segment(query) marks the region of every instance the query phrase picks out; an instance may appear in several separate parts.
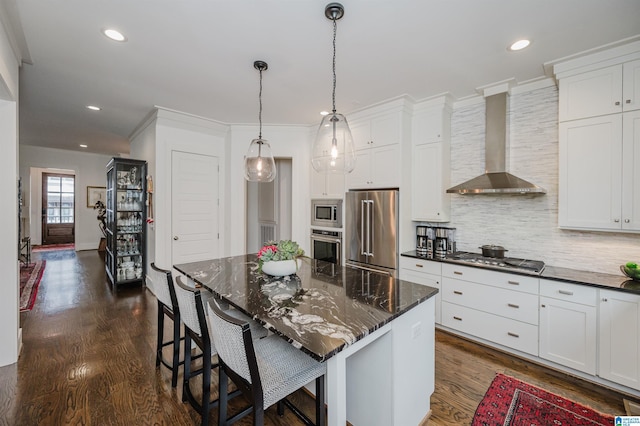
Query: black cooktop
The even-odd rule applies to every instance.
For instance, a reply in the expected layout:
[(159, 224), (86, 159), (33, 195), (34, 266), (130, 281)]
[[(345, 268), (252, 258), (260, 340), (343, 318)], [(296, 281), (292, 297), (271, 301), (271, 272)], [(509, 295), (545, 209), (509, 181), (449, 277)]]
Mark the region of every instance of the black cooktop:
[(478, 253), (466, 252), (457, 252), (446, 256), (445, 260), (452, 263), (466, 264), (476, 266), (509, 271), (509, 270), (534, 275), (540, 275), (544, 269), (545, 265), (543, 261), (532, 260), (506, 257), (504, 258), (497, 258), (485, 257)]

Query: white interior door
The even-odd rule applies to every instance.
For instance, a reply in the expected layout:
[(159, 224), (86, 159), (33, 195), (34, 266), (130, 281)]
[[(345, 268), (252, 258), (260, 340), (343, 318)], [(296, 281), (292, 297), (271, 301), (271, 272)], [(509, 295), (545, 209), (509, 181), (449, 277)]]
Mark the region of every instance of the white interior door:
[(215, 258), (219, 257), (220, 252), (219, 243), (219, 161), (218, 157), (182, 152), (172, 151), (172, 174), (171, 178), (172, 204), (172, 264), (183, 263)]

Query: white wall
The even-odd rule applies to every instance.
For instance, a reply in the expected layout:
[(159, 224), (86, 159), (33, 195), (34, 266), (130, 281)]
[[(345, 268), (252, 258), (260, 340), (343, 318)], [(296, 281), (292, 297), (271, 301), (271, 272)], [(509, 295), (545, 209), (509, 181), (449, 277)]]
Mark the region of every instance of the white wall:
[[(511, 154), (510, 159), (510, 172), (545, 188), (548, 193), (542, 196), (526, 195), (452, 195), (452, 221), (449, 225), (457, 227), (458, 250), (478, 252), (478, 247), (484, 244), (494, 244), (503, 246), (509, 250), (508, 256), (541, 260), (550, 265), (620, 275), (619, 265), (628, 261), (640, 259), (640, 235), (634, 234), (562, 230), (557, 227), (558, 209), (558, 90), (553, 84), (532, 90), (520, 89), (511, 94), (510, 131)], [(477, 104), (455, 108), (452, 117), (451, 182), (455, 185), (484, 172), (484, 102)]]
[[(308, 253), (310, 252), (309, 225), (310, 208), (309, 203), (310, 196), (309, 192), (310, 142), (309, 137), (310, 133), (309, 128), (304, 126), (263, 126), (263, 135), (270, 143), (274, 157), (281, 158), (291, 158), (292, 176), (292, 197), (291, 201), (293, 216), (291, 221), (292, 231), (291, 239), (297, 242)], [(239, 255), (245, 253), (246, 231), (245, 205), (246, 199), (246, 186), (243, 171), (244, 157), (252, 139), (256, 138), (258, 134), (258, 126), (231, 125), (230, 154), (228, 161), (229, 191), (227, 201), (229, 205), (229, 219), (228, 223), (230, 240), (230, 250), (227, 255)]]
[(76, 214), (75, 233), (75, 240), (76, 250), (84, 250), (97, 249), (102, 234), (98, 226), (97, 211), (91, 207), (87, 207), (87, 186), (106, 186), (106, 166), (112, 157), (104, 155), (24, 145), (20, 145), (20, 154), (19, 171), (23, 186), (25, 202), (29, 204), (24, 209), (30, 211), (30, 223), (26, 223), (32, 238), (32, 244), (41, 244), (41, 198), (42, 172), (46, 169), (69, 170), (74, 172), (76, 178), (75, 189)]
[(3, 278), (0, 283), (0, 358), (0, 366), (11, 364), (17, 361), (21, 345), (21, 332), (19, 326), (19, 303), (18, 228), (18, 148), (18, 71), (20, 62), (9, 41), (8, 33), (10, 29), (4, 27), (0, 19), (0, 144), (2, 151), (0, 158), (0, 194), (3, 194), (3, 207), (0, 211), (0, 268), (3, 274)]

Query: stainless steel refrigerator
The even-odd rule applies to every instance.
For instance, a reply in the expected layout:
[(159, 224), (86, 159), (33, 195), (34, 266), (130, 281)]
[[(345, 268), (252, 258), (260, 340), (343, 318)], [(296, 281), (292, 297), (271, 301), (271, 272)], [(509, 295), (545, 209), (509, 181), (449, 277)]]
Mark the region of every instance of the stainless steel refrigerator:
[(370, 191), (350, 191), (346, 193), (345, 228), (345, 257), (347, 265), (386, 272), (395, 277), (398, 266), (398, 220), (399, 192), (395, 190), (374, 190)]

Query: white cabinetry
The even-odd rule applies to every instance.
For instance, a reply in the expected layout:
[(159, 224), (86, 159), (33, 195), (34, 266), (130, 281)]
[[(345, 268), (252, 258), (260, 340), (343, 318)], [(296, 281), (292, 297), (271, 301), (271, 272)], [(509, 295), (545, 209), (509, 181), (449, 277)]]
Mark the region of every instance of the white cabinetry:
[(626, 231), (640, 231), (640, 141), (640, 110), (619, 114), (614, 114), (560, 123), (559, 182), (559, 226), (565, 228)]
[(559, 84), (559, 223), (560, 228), (607, 231), (640, 232), (640, 164), (640, 42), (627, 45), (553, 65)]
[(540, 286), (539, 357), (592, 375), (596, 375), (597, 321), (597, 288), (561, 282), (541, 279)]
[(600, 290), (600, 297), (599, 306), (600, 310), (599, 329), (599, 364), (598, 373), (600, 377), (635, 389), (640, 390), (640, 296), (623, 292), (607, 290)]
[(405, 100), (398, 100), (360, 113), (350, 122), (350, 126), (356, 151), (356, 162), (355, 169), (346, 176), (346, 189), (386, 188), (393, 187), (400, 187), (402, 178), (402, 148), (404, 141), (408, 134), (408, 117), (405, 111)]
[(438, 288), (439, 292), (435, 297), (435, 323), (441, 324), (441, 262), (420, 259), (404, 256), (400, 256), (400, 279), (431, 287)]
[(458, 331), (536, 356), (538, 355), (538, 278), (454, 265), (444, 263), (442, 267), (442, 325)]
[(341, 199), (344, 197), (345, 189), (345, 175), (341, 173), (318, 173), (311, 166), (311, 194), (312, 198), (336, 198)]
[(560, 91), (559, 98), (559, 121), (565, 121), (640, 109), (640, 60), (636, 60), (590, 71), (581, 73), (560, 79), (559, 84)]
[(450, 195), (445, 192), (450, 185), (450, 128), (451, 110), (449, 97), (443, 97), (415, 106), (412, 127), (412, 179), (411, 217), (413, 221), (446, 222), (450, 221)]

